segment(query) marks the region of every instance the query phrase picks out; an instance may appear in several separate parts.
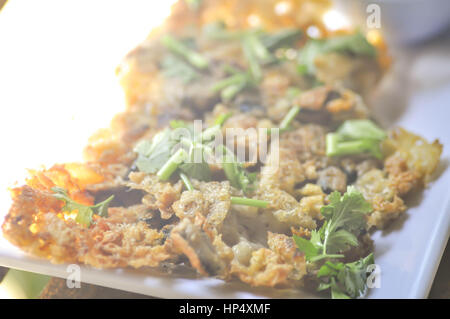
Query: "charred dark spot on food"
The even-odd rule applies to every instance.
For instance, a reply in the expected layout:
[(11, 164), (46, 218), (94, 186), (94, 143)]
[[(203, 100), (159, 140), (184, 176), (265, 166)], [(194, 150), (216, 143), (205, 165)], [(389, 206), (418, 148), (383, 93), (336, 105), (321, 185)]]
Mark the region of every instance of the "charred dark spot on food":
[(300, 189), (307, 185), (308, 184), (315, 184), (316, 180), (314, 179), (306, 179), (301, 182), (295, 184), (294, 188), (296, 189)]
[(110, 202), (109, 207), (129, 207), (135, 205), (140, 204), (144, 195), (143, 191), (135, 189), (130, 189), (124, 186), (119, 186), (112, 188), (108, 189), (99, 191), (94, 194), (96, 202), (100, 202), (105, 200), (114, 194), (114, 199)]
[(169, 237), (170, 235), (170, 233), (174, 227), (174, 225), (172, 224), (168, 225), (165, 225), (162, 229), (163, 236), (162, 243), (163, 245)]
[(297, 117), (300, 122), (305, 123), (311, 123), (318, 124), (326, 126), (330, 124), (332, 121), (332, 117), (330, 113), (326, 112), (321, 112), (309, 109), (304, 109), (302, 108)]
[(314, 111), (320, 111), (326, 103), (328, 101), (336, 94), (329, 94), (333, 92), (329, 86), (321, 86), (316, 88), (309, 90), (299, 95), (297, 99), (295, 99), (294, 103), (299, 106), (303, 109), (306, 109)]
[(262, 104), (261, 97), (260, 99), (259, 93), (254, 90), (247, 89), (235, 98), (234, 104), (239, 111), (243, 113), (249, 113), (256, 116), (263, 116), (265, 112), (265, 108)]
[(330, 90), (327, 95), (325, 101), (324, 101), (322, 106), (327, 104), (329, 102), (333, 100), (337, 99), (341, 97), (341, 94), (338, 92), (334, 90)]
[(12, 219), (12, 223), (17, 224), (18, 224), (23, 220), (23, 216), (17, 216)]
[(134, 161), (133, 163), (129, 168), (125, 177), (125, 180), (128, 181), (129, 179), (129, 174), (133, 172), (138, 172), (138, 168), (136, 164), (135, 163)]
[(175, 223), (179, 220), (175, 215), (168, 219), (163, 219), (160, 214), (159, 210), (153, 210), (151, 216), (145, 217), (140, 219), (140, 220), (145, 222), (149, 228), (160, 230), (166, 231), (170, 233), (171, 228), (168, 230), (164, 230), (165, 228), (166, 227)]
[(347, 176), (347, 182), (348, 184), (352, 184), (356, 181), (358, 176), (357, 175), (356, 171), (352, 171), (354, 172), (345, 172)]
[(317, 183), (322, 189), (326, 193), (330, 193), (335, 190), (343, 193), (346, 191), (347, 183), (347, 175), (340, 169), (334, 166), (330, 166), (318, 172), (318, 178)]

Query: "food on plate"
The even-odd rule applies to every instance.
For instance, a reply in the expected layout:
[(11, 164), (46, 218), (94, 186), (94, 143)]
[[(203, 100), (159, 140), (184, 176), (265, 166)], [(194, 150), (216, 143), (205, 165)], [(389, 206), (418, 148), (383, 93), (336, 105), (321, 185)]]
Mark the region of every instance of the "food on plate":
[(402, 128), (385, 130), (372, 119), (365, 101), (385, 71), (389, 61), (382, 41), (371, 42), (359, 31), (330, 32), (321, 22), (320, 16), (329, 5), (327, 1), (296, 0), (280, 2), (276, 1), (188, 0), (174, 4), (172, 15), (141, 44), (126, 56), (117, 71), (126, 95), (128, 109), (114, 117), (109, 128), (100, 130), (92, 136), (85, 150), (86, 162), (58, 164), (48, 169), (31, 171), (25, 185), (11, 189), (13, 203), (2, 227), (4, 237), (25, 251), (57, 263), (81, 263), (100, 268), (190, 266), (201, 276), (214, 276), (227, 280), (238, 279), (253, 286), (306, 288), (330, 292), (334, 298), (360, 297), (365, 293), (369, 265), (374, 264), (371, 231), (384, 228), (406, 211), (405, 196), (427, 185), (439, 162), (442, 146), (438, 141), (430, 142)]

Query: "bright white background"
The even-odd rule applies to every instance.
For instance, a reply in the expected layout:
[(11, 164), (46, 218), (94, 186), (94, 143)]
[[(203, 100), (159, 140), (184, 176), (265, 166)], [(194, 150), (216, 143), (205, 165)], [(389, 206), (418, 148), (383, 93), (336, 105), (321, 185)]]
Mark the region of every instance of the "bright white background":
[(100, 127), (107, 127), (112, 116), (124, 108), (124, 97), (115, 76), (115, 69), (124, 55), (145, 38), (153, 27), (159, 25), (168, 14), (173, 0), (156, 1), (130, 0), (125, 1), (97, 0), (62, 1), (58, 0), (9, 0), (0, 13), (0, 137), (1, 145), (0, 168), (0, 209), (5, 210), (9, 196), (4, 189), (25, 173), (24, 168), (36, 168), (43, 163), (48, 166), (58, 162), (81, 160), (82, 149), (87, 142), (88, 137)]
[[(81, 151), (89, 136), (100, 127), (106, 127), (113, 115), (124, 108), (123, 96), (114, 75), (115, 68), (125, 54), (146, 37), (152, 27), (158, 25), (168, 13), (170, 1), (105, 1), (9, 0), (0, 14), (0, 137), (1, 141), (0, 172), (0, 221), (9, 207), (6, 187), (25, 173), (24, 168), (35, 168), (40, 165), (81, 159)], [(372, 291), (371, 298), (426, 297), (450, 232), (449, 195), (450, 119), (450, 37), (419, 48), (395, 51), (393, 69), (383, 82), (382, 91), (375, 101), (375, 111), (386, 125), (399, 124), (429, 139), (439, 138), (445, 146), (442, 164), (439, 168), (440, 176), (412, 205), (407, 214), (387, 231), (375, 233), (376, 248), (375, 256), (382, 269), (382, 288)], [(274, 291), (253, 290), (243, 285), (229, 285), (213, 279), (198, 280), (161, 278), (153, 276), (147, 272), (130, 270), (100, 271), (84, 268), (82, 280), (93, 283), (163, 297), (246, 297), (277, 296)], [(0, 265), (65, 277), (65, 267), (50, 265), (47, 261), (30, 258), (0, 238)]]

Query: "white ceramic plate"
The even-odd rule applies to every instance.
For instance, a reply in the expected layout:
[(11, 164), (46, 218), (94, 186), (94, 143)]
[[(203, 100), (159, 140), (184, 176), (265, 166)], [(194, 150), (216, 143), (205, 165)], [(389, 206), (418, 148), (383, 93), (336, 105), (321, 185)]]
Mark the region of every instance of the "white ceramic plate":
[[(373, 235), (375, 242), (375, 259), (381, 270), (381, 287), (370, 291), (368, 298), (423, 298), (427, 296), (450, 232), (450, 167), (450, 73), (450, 37), (410, 51), (399, 51), (394, 54), (395, 64), (390, 74), (384, 79), (379, 92), (375, 99), (374, 108), (377, 118), (387, 126), (398, 124), (431, 140), (437, 138), (445, 145), (442, 160), (435, 179), (426, 190), (408, 201), (409, 208), (405, 215), (387, 230)], [(240, 283), (225, 283), (217, 279), (175, 278), (143, 270), (139, 271), (130, 269), (108, 270), (99, 270), (82, 266), (81, 279), (84, 282), (165, 298), (221, 298), (312, 297), (316, 296), (300, 291), (283, 291), (271, 289), (254, 289)], [(66, 271), (67, 265), (53, 265), (46, 261), (28, 256), (0, 237), (0, 265), (65, 278), (69, 275)], [(9, 166), (1, 164), (1, 174), (6, 174)], [(6, 209), (0, 212), (0, 220), (2, 222)], [(8, 119), (8, 113), (2, 113), (2, 117)]]

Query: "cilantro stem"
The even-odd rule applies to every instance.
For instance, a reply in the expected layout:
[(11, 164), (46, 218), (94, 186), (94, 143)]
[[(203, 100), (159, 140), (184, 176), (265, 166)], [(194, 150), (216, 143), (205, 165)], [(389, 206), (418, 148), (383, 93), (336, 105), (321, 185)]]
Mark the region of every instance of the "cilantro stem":
[(214, 84), (211, 89), (212, 91), (217, 92), (222, 90), (231, 85), (238, 84), (246, 81), (247, 74), (243, 73), (237, 73), (222, 80)]
[(169, 159), (157, 173), (157, 177), (158, 176), (160, 180), (164, 181), (168, 180), (173, 173), (178, 167), (184, 159), (188, 156), (187, 152), (183, 149), (181, 148), (170, 157)]
[(289, 129), (289, 127), (291, 123), (298, 114), (300, 111), (300, 107), (298, 106), (293, 106), (288, 112), (280, 124), (280, 132), (284, 132)]
[(173, 52), (179, 55), (184, 57), (189, 63), (196, 67), (200, 69), (206, 69), (209, 65), (209, 61), (203, 56), (197, 52), (193, 51), (184, 44), (175, 38), (170, 35), (164, 35), (161, 40), (164, 46), (165, 46)]
[(256, 207), (263, 208), (267, 208), (268, 204), (269, 204), (267, 201), (254, 199), (241, 197), (231, 197), (231, 203), (237, 205), (242, 205)]
[(255, 81), (259, 82), (259, 81), (262, 77), (262, 71), (260, 66), (255, 55), (251, 46), (251, 45), (247, 39), (244, 39), (242, 42), (243, 51), (249, 66), (250, 73)]
[(221, 126), (217, 124), (204, 130), (201, 134), (200, 139), (203, 143), (203, 141), (208, 141), (214, 138), (216, 134), (217, 134), (220, 132), (221, 128)]
[(223, 68), (224, 71), (230, 74), (235, 75), (241, 73), (241, 70), (238, 69), (228, 64), (226, 64)]
[(222, 126), (226, 120), (230, 118), (232, 115), (232, 113), (230, 112), (227, 113), (219, 115), (215, 121), (215, 125), (217, 125)]
[(222, 100), (226, 101), (225, 102), (229, 101), (235, 97), (237, 93), (239, 93), (247, 84), (244, 80), (243, 82), (231, 85), (222, 90), (221, 95)]
[(222, 145), (221, 146), (222, 151), (224, 157), (222, 161), (222, 165), (225, 175), (230, 182), (231, 186), (238, 188), (240, 187), (239, 180), (238, 176), (239, 174), (237, 167), (236, 159), (234, 153), (227, 148), (226, 146)]
[(247, 42), (249, 47), (252, 51), (254, 55), (258, 58), (258, 60), (264, 64), (268, 63), (273, 60), (272, 56), (265, 46), (264, 46), (256, 35), (257, 34), (251, 33), (243, 40)]
[(345, 256), (342, 254), (323, 254), (313, 257), (310, 258), (310, 262), (316, 262), (323, 259), (328, 258), (342, 258)]
[(194, 188), (191, 182), (187, 176), (183, 173), (180, 173), (179, 175), (188, 191), (190, 191), (194, 190)]
[(224, 172), (227, 178), (230, 182), (231, 186), (235, 187), (236, 188), (240, 188), (239, 182), (238, 179), (238, 173), (236, 169), (236, 164), (228, 161), (227, 157), (224, 162), (222, 164)]
[(357, 154), (367, 149), (367, 145), (366, 141), (362, 140), (355, 140), (353, 141), (345, 141), (337, 143), (335, 147), (335, 153), (331, 153), (330, 156), (343, 154)]
[(367, 152), (377, 158), (382, 158), (382, 156), (379, 145), (379, 141), (375, 140), (365, 139), (354, 140), (348, 141), (340, 141), (339, 135), (336, 133), (329, 133), (326, 137), (326, 155), (330, 157), (335, 156), (347, 155), (358, 154), (362, 153)]
[(327, 156), (334, 156), (340, 153), (338, 151), (338, 146), (339, 138), (338, 134), (334, 133), (330, 133), (326, 135), (326, 152)]

